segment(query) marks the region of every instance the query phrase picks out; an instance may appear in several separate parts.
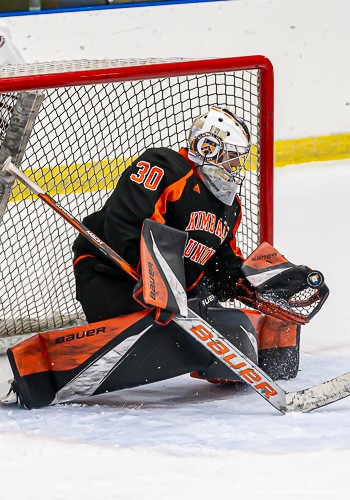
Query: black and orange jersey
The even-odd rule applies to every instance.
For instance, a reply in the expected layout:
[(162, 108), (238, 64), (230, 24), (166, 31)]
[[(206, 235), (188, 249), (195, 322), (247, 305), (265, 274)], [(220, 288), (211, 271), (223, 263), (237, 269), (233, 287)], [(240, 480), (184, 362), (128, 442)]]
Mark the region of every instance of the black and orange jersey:
[[(243, 258), (235, 237), (241, 218), (241, 204), (237, 195), (232, 206), (224, 205), (207, 189), (196, 173), (196, 166), (188, 159), (186, 149), (181, 149), (179, 153), (166, 148), (153, 148), (147, 150), (124, 171), (115, 189), (102, 209), (86, 217), (82, 222), (134, 267), (139, 268), (140, 252), (140, 237), (143, 220), (148, 218), (188, 233), (188, 241), (184, 252), (185, 272), (188, 289), (192, 288), (204, 278), (208, 287), (222, 299), (230, 297), (235, 283), (239, 276)], [(102, 260), (106, 266), (114, 267), (98, 250), (80, 234), (73, 245), (76, 262), (81, 256), (91, 254)]]

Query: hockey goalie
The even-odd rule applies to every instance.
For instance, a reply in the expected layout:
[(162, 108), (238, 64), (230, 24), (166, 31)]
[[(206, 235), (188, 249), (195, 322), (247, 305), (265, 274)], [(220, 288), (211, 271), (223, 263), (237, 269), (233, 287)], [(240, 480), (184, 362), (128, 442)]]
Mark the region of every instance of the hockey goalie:
[[(13, 389), (20, 403), (28, 408), (76, 400), (89, 396), (138, 386), (185, 374), (219, 384), (235, 383), (240, 379), (184, 331), (173, 319), (175, 314), (186, 318), (190, 309), (198, 314), (274, 380), (294, 378), (298, 373), (300, 330), (320, 309), (328, 296), (328, 289), (321, 273), (303, 265), (292, 264), (268, 243), (263, 243), (245, 260), (235, 238), (241, 221), (240, 189), (244, 181), (246, 160), (251, 148), (250, 134), (245, 122), (227, 107), (211, 106), (206, 113), (195, 119), (189, 131), (188, 144), (178, 152), (163, 147), (148, 149), (124, 171), (115, 189), (102, 209), (87, 216), (83, 222), (91, 238), (81, 233), (73, 244), (77, 299), (82, 306), (89, 324), (67, 330), (41, 333), (8, 350), (8, 355), (14, 376)], [(96, 241), (108, 244), (134, 271), (131, 277), (128, 267), (118, 266), (96, 245)], [(243, 307), (225, 307), (224, 302), (238, 300)]]

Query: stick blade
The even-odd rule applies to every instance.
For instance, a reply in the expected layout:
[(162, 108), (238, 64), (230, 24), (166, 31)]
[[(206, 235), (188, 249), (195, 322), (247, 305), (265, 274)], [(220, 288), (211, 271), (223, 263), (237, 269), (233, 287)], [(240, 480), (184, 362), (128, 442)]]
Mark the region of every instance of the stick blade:
[(307, 389), (295, 392), (287, 393), (286, 398), (286, 412), (308, 412), (327, 405), (342, 399), (350, 395), (350, 371), (344, 374), (318, 385), (311, 387)]

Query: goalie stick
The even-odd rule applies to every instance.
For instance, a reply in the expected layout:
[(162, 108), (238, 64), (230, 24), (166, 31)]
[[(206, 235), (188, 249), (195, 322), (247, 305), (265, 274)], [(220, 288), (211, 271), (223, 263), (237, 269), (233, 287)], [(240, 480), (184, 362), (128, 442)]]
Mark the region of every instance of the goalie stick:
[[(250, 386), (262, 397), (278, 410), (283, 413), (292, 412), (308, 412), (346, 397), (350, 395), (350, 371), (324, 383), (302, 390), (294, 392), (288, 392), (284, 390), (275, 382), (259, 367), (242, 353), (210, 325), (188, 307), (186, 316), (175, 315), (172, 320), (197, 341), (236, 375)], [(19, 180), (83, 235), (112, 261), (123, 269), (135, 280), (139, 280), (139, 274), (120, 256), (110, 247), (66, 210), (14, 165), (9, 157), (4, 164), (3, 169)]]

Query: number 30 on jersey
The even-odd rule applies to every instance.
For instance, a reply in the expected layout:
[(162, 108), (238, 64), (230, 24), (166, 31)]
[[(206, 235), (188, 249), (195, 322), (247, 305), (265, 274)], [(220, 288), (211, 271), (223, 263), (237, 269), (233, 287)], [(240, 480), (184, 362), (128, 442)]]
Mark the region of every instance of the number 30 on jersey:
[(139, 184), (143, 184), (146, 189), (152, 190), (156, 190), (164, 174), (164, 170), (157, 166), (151, 166), (150, 163), (143, 161), (139, 161), (136, 166), (140, 170), (136, 173), (131, 174), (130, 179), (134, 182)]

